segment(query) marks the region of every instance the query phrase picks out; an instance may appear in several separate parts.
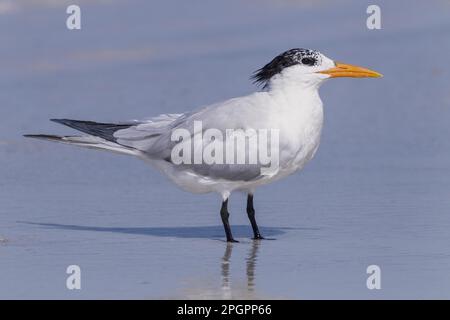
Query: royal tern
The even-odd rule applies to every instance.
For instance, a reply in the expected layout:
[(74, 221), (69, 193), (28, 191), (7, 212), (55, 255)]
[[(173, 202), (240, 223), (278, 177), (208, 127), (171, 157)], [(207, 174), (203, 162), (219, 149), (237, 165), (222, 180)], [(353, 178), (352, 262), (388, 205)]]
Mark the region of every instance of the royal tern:
[[(163, 173), (184, 190), (196, 193), (216, 192), (220, 194), (222, 203), (220, 213), (228, 242), (235, 242), (229, 223), (228, 198), (233, 191), (247, 192), (247, 212), (254, 234), (254, 239), (264, 239), (260, 233), (255, 218), (253, 195), (257, 187), (287, 176), (302, 169), (308, 161), (312, 159), (319, 145), (323, 121), (323, 105), (318, 93), (319, 86), (328, 78), (347, 77), (381, 77), (380, 73), (357, 66), (335, 62), (316, 50), (295, 48), (287, 51), (277, 56), (253, 75), (254, 82), (262, 86), (262, 90), (243, 96), (217, 103), (183, 114), (166, 114), (145, 120), (116, 123), (100, 123), (96, 122), (64, 119), (51, 120), (85, 133), (77, 136), (29, 135), (25, 136), (91, 148), (106, 150), (135, 156), (148, 162)], [(269, 148), (266, 155), (270, 155), (270, 163), (262, 161), (262, 149)], [(252, 150), (257, 152), (256, 162), (248, 161)], [(219, 159), (223, 152), (227, 154), (227, 161)], [(205, 133), (213, 131), (217, 134), (205, 137)], [(232, 162), (237, 158), (241, 158), (241, 162)], [(208, 149), (209, 159), (204, 155)], [(264, 138), (260, 133), (268, 134)]]

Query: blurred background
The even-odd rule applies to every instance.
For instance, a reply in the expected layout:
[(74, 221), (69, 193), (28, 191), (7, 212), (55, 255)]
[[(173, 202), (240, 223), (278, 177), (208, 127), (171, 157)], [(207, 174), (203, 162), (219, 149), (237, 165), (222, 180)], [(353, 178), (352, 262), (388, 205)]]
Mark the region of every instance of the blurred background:
[[(450, 1), (360, 1), (230, 0), (226, 1), (62, 0), (0, 0), (0, 298), (288, 298), (293, 299), (330, 298), (450, 298), (450, 138), (450, 63)], [(153, 169), (132, 158), (21, 138), (24, 133), (69, 133), (73, 131), (49, 122), (48, 118), (69, 118), (109, 122), (142, 118), (165, 113), (180, 113), (204, 105), (257, 90), (248, 77), (280, 52), (296, 47), (317, 49), (334, 60), (369, 67), (384, 74), (384, 79), (341, 79), (327, 82), (320, 90), (325, 109), (325, 123), (321, 145), (315, 159), (301, 173), (260, 189), (255, 196), (257, 216), (263, 234), (278, 240), (253, 243), (245, 211), (245, 196), (237, 194), (231, 198), (231, 224), (240, 244), (226, 245), (219, 217), (219, 198), (215, 195), (193, 195), (180, 191)], [(75, 263), (82, 269), (82, 289), (70, 291), (66, 288), (66, 268)], [(366, 267), (373, 264), (381, 266), (382, 290), (366, 289)], [(81, 7), (81, 30), (66, 29), (66, 7), (74, 3)], [(371, 4), (380, 5), (382, 30), (368, 30), (366, 8)]]

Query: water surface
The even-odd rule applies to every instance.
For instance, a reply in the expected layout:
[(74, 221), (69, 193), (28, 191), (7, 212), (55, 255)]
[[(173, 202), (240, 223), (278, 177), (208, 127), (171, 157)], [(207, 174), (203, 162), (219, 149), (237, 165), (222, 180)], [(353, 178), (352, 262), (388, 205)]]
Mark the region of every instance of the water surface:
[[(82, 1), (82, 31), (65, 30), (65, 1), (14, 1), (14, 5), (0, 7), (0, 237), (0, 298), (345, 298), (450, 298), (450, 92), (449, 88), (450, 4), (446, 1), (377, 1), (382, 9), (382, 30), (369, 31), (365, 26), (367, 1), (188, 1)], [(251, 231), (245, 212), (245, 196), (237, 194), (231, 198), (231, 224), (240, 244), (225, 244), (219, 216), (220, 199), (215, 195), (192, 195), (178, 190), (162, 176), (134, 158), (24, 139), (22, 133), (65, 133), (73, 131), (48, 121), (49, 117), (113, 121), (146, 117), (168, 112), (184, 112), (195, 107), (254, 91), (248, 76), (275, 55), (291, 47), (316, 48), (336, 60), (370, 67), (386, 75), (381, 79), (341, 79), (327, 82), (320, 91), (325, 105), (325, 126), (321, 145), (315, 159), (301, 173), (260, 189), (255, 196), (257, 215), (263, 234), (276, 240), (257, 243), (250, 240)], [(82, 271), (82, 290), (65, 289), (67, 265), (78, 264)], [(382, 290), (366, 289), (366, 268), (373, 263), (382, 269)]]

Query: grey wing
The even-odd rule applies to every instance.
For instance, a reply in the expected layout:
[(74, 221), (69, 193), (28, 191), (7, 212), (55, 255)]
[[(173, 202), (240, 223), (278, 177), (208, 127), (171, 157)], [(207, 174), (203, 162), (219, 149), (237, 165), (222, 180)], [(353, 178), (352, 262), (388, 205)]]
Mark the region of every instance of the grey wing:
[[(241, 130), (237, 130), (237, 135), (242, 135), (246, 143), (239, 145), (232, 140), (227, 138), (226, 132), (224, 130), (221, 136), (217, 137), (213, 140), (206, 140), (203, 135), (208, 128), (203, 126), (201, 134), (194, 134), (194, 130), (191, 119), (182, 115), (174, 121), (163, 127), (157, 127), (148, 124), (144, 124), (118, 131), (115, 135), (119, 143), (139, 149), (151, 158), (167, 161), (178, 167), (179, 170), (188, 171), (192, 173), (206, 178), (221, 179), (232, 181), (249, 181), (258, 179), (262, 177), (261, 170), (264, 166), (249, 160), (248, 140), (252, 137), (246, 136), (245, 132)], [(245, 154), (244, 163), (235, 161), (238, 157), (233, 155), (233, 161), (227, 161), (226, 156), (227, 144), (232, 143), (234, 147), (233, 152), (236, 154)], [(217, 158), (213, 161), (204, 159), (204, 154), (209, 150), (210, 154), (214, 154), (220, 150), (222, 155)], [(178, 129), (185, 130), (186, 135), (181, 140), (176, 137), (172, 137), (172, 133)], [(200, 162), (195, 160), (195, 153), (200, 150)], [(180, 156), (180, 150), (182, 155), (186, 152), (190, 155), (186, 158)]]
[[(227, 138), (227, 129), (234, 129), (237, 134), (247, 135), (244, 130), (248, 124), (241, 115), (243, 110), (249, 107), (246, 99), (231, 99), (225, 102), (205, 107), (186, 114), (163, 115), (124, 129), (114, 132), (114, 137), (120, 144), (138, 149), (143, 152), (151, 158), (167, 161), (177, 166), (182, 170), (187, 170), (194, 174), (207, 178), (222, 179), (232, 181), (249, 181), (258, 179), (262, 177), (262, 169), (268, 166), (255, 162), (248, 162), (248, 143), (235, 150), (235, 154), (246, 154), (246, 161), (237, 164), (226, 161), (208, 162), (204, 161), (200, 163), (193, 161), (194, 145), (201, 146), (202, 152), (213, 144), (222, 146), (225, 151), (227, 143), (234, 143)], [(173, 150), (190, 143), (191, 159), (181, 163), (173, 158)], [(204, 132), (209, 129), (215, 129), (222, 132), (222, 136), (215, 139), (214, 142), (203, 139), (196, 144), (196, 140), (202, 138)], [(174, 130), (185, 130), (187, 137), (180, 139), (172, 137)], [(202, 121), (202, 135), (195, 134), (195, 121)]]
[(169, 141), (167, 141), (167, 133), (187, 116), (184, 114), (164, 114), (138, 123), (132, 126), (115, 131), (113, 135), (116, 142), (122, 145), (136, 149), (153, 156), (165, 158), (164, 151), (170, 149)]
[[(256, 180), (263, 177), (261, 170), (263, 166), (257, 162), (250, 160), (249, 151), (250, 140), (255, 137), (254, 134), (249, 134), (243, 130), (237, 129), (230, 136), (226, 131), (222, 131), (210, 141), (206, 136), (199, 135), (189, 136), (194, 145), (203, 146), (198, 154), (202, 161), (196, 165), (193, 160), (189, 164), (181, 163), (182, 169), (188, 169), (197, 174), (206, 177), (217, 179), (222, 179), (230, 181), (249, 181)], [(199, 151), (198, 149), (193, 148), (193, 151)], [(210, 128), (204, 128), (204, 132)], [(226, 153), (231, 150), (230, 155)], [(238, 156), (243, 156), (240, 160)], [(240, 144), (239, 140), (244, 142)]]

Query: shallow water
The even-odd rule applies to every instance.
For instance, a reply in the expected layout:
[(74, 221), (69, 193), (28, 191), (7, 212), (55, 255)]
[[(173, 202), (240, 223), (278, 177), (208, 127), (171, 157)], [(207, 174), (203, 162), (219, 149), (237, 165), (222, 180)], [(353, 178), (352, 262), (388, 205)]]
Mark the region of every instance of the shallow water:
[[(365, 28), (367, 1), (280, 1), (233, 1), (222, 2), (130, 1), (82, 1), (82, 31), (65, 30), (65, 6), (56, 0), (37, 6), (31, 1), (16, 1), (11, 7), (0, 6), (0, 119), (0, 298), (370, 298), (450, 298), (450, 138), (450, 66), (447, 62), (450, 45), (450, 4), (445, 1), (429, 1), (410, 5), (410, 1), (380, 1), (383, 29), (372, 31)], [(219, 213), (220, 201), (217, 195), (192, 195), (179, 190), (158, 173), (133, 158), (24, 139), (22, 133), (66, 133), (72, 131), (47, 120), (60, 117), (108, 121), (141, 118), (165, 112), (178, 112), (255, 90), (248, 76), (280, 51), (296, 46), (316, 48), (336, 60), (370, 67), (386, 75), (381, 79), (328, 81), (321, 90), (326, 119), (321, 145), (315, 159), (301, 173), (260, 189), (255, 196), (257, 216), (263, 234), (275, 240), (251, 242), (251, 231), (245, 213), (245, 196), (236, 193), (231, 199), (231, 224), (239, 244), (225, 244)], [(82, 269), (82, 290), (66, 290), (66, 268), (75, 263)], [(368, 290), (366, 268), (375, 263), (382, 271), (382, 290)]]

